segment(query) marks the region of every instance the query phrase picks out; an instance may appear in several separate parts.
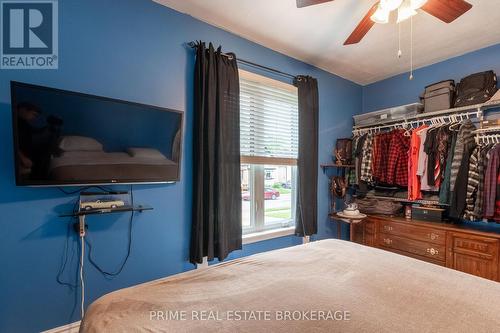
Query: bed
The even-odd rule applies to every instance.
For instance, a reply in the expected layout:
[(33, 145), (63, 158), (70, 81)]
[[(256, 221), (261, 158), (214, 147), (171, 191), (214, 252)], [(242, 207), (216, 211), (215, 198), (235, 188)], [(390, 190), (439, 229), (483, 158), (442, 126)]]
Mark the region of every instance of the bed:
[(81, 333), (108, 332), (494, 332), (500, 327), (500, 284), (495, 282), (388, 252), (340, 240), (322, 240), (298, 246), (264, 253), (222, 263), (205, 269), (195, 270), (110, 293), (95, 301), (88, 309), (80, 329)]

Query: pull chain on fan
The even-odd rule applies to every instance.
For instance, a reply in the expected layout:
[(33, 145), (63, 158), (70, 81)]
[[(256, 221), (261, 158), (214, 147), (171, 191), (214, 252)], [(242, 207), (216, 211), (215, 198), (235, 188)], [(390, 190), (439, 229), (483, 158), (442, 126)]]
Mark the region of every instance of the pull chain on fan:
[(410, 17), (410, 73), (409, 80), (413, 80), (414, 76), (413, 75), (413, 17)]
[(399, 23), (397, 23), (398, 29), (398, 51), (397, 55), (399, 59), (400, 58), (402, 57), (401, 42), (401, 22)]

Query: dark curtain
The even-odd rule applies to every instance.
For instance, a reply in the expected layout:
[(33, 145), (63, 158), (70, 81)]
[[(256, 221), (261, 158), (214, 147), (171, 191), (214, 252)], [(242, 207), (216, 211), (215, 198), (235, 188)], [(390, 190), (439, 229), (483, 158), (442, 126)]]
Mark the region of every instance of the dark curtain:
[(317, 80), (308, 76), (298, 76), (294, 82), (298, 89), (299, 127), (299, 141), (297, 171), (297, 192), (296, 215), (296, 227), (295, 231), (298, 236), (309, 236), (317, 233), (317, 191), (318, 169), (318, 129), (319, 107), (319, 97)]
[(239, 79), (236, 58), (234, 54), (228, 56), (221, 53), (221, 47), (215, 50), (211, 42), (207, 49), (205, 43), (199, 42), (196, 47), (196, 54), (194, 92), (194, 102), (193, 183), (193, 210), (190, 255), (190, 263), (201, 263), (204, 256), (211, 260), (215, 258), (223, 261), (232, 250), (241, 249), (242, 243), (240, 158), (240, 130)]

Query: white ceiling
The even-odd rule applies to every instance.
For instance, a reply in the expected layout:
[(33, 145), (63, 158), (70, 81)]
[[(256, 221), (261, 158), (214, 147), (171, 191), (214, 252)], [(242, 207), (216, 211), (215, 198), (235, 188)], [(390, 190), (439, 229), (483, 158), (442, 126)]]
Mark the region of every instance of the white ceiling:
[[(359, 44), (347, 46), (342, 44), (376, 0), (340, 0), (300, 9), (296, 8), (295, 0), (153, 0), (162, 4), (282, 53), (301, 60), (335, 74), (361, 84), (367, 84), (408, 71), (410, 66), (410, 24), (408, 20), (401, 25), (402, 35), (403, 58), (397, 59), (398, 39), (397, 24), (375, 25)], [(466, 0), (474, 5), (472, 9), (452, 23), (447, 24), (422, 11), (413, 19), (414, 31), (414, 66), (418, 68), (494, 44), (500, 43), (500, 0)]]

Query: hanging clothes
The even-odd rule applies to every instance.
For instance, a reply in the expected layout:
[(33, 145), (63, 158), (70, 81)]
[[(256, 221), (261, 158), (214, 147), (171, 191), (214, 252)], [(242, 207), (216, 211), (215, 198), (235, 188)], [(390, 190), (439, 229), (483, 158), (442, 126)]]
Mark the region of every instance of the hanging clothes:
[(436, 154), (436, 162), (439, 166), (438, 169), (439, 171), (435, 178), (435, 182), (437, 181), (440, 186), (443, 180), (446, 167), (446, 162), (449, 148), (451, 144), (452, 134), (449, 128), (449, 125), (445, 125), (440, 127), (437, 133), (434, 147)]
[(451, 166), (450, 183), (450, 192), (454, 192), (455, 188), (455, 183), (464, 155), (464, 151), (466, 147), (474, 142), (474, 135), (473, 131), (476, 129), (471, 120), (468, 119), (463, 122), (459, 129), (455, 146), (454, 154), (453, 159)]
[(360, 175), (360, 180), (369, 183), (373, 182), (372, 170), (372, 166), (373, 158), (372, 159), (373, 151), (373, 144), (374, 138), (372, 134), (368, 134), (365, 141), (364, 140), (364, 145), (362, 149), (362, 158)]
[(434, 192), (440, 190), (434, 186), (431, 187), (428, 183), (428, 155), (425, 150), (425, 143), (427, 139), (427, 134), (431, 127), (427, 127), (417, 132), (420, 137), (421, 144), (419, 150), (418, 163), (417, 176), (419, 176), (420, 181), (420, 185), (421, 191), (432, 191)]
[(373, 180), (379, 183), (390, 185), (396, 185), (406, 187), (408, 184), (408, 153), (411, 139), (403, 134), (407, 131), (399, 129), (386, 133), (377, 134), (373, 141), (372, 172), (372, 176)]
[(439, 173), (439, 164), (436, 163), (436, 158), (437, 154), (436, 149), (436, 138), (439, 128), (433, 127), (428, 130), (426, 134), (426, 139), (424, 143), (424, 150), (427, 155), (427, 168), (426, 166), (427, 174), (427, 184), (430, 186), (436, 186), (436, 178)]
[(386, 183), (405, 187), (408, 186), (408, 154), (410, 142), (410, 138), (404, 135), (406, 131), (401, 129), (391, 131), (391, 136), (389, 146), (389, 153), (387, 158), (387, 162)]
[(472, 153), (476, 147), (474, 140), (467, 142), (464, 146), (462, 152), (462, 159), (460, 163), (455, 181), (455, 186), (451, 193), (451, 202), (450, 207), (449, 216), (453, 218), (461, 218), (463, 214), (466, 207), (467, 189), (469, 173), (470, 158)]
[(385, 182), (386, 178), (387, 161), (387, 157), (389, 144), (390, 133), (380, 133), (375, 136), (373, 144), (373, 149), (372, 174), (375, 181), (381, 182)]
[(419, 157), (420, 147), (422, 145), (421, 138), (418, 134), (418, 132), (429, 127), (426, 125), (422, 125), (412, 131), (410, 142), (410, 146), (408, 162), (408, 200), (418, 200), (422, 198), (421, 188), (420, 183), (420, 179), (417, 174), (418, 168)]
[(472, 221), (478, 220), (481, 217), (475, 214), (474, 206), (476, 205), (477, 200), (480, 177), (479, 167), (480, 163), (480, 154), (481, 148), (477, 146), (473, 151), (470, 157), (469, 170), (466, 198), (466, 207), (464, 215), (464, 219)]
[(439, 195), (439, 203), (447, 205), (450, 204), (450, 187), (451, 167), (454, 156), (454, 150), (455, 150), (458, 132), (450, 129), (451, 135), (451, 143), (449, 146), (447, 154), (446, 165), (442, 184), (441, 185)]
[(481, 147), (480, 150), (478, 164), (478, 175), (479, 175), (477, 188), (476, 201), (474, 205), (473, 214), (477, 221), (483, 217), (484, 201), (484, 180), (486, 168), (488, 164), (489, 152), (493, 145), (488, 145), (485, 147)]
[(358, 162), (357, 149), (357, 145), (360, 138), (359, 134), (352, 137), (352, 143), (351, 158), (352, 164), (355, 166), (354, 169), (350, 169), (348, 175), (348, 184), (351, 185), (357, 185), (359, 181), (357, 177), (357, 171), (356, 173)]
[(494, 218), (496, 214), (496, 209), (497, 197), (499, 196), (500, 192), (497, 187), (499, 183), (499, 179), (500, 153), (500, 145), (497, 145), (489, 151), (489, 156), (484, 178), (484, 207), (483, 218)]

